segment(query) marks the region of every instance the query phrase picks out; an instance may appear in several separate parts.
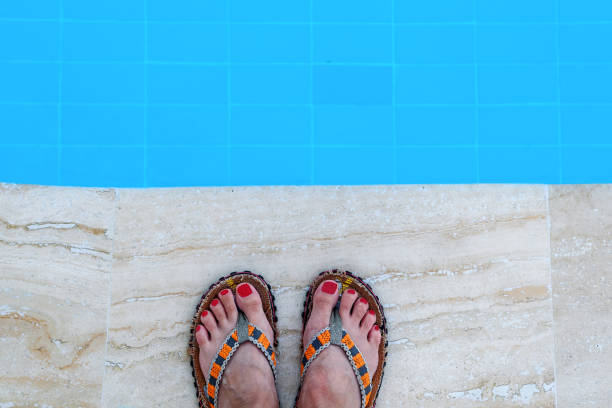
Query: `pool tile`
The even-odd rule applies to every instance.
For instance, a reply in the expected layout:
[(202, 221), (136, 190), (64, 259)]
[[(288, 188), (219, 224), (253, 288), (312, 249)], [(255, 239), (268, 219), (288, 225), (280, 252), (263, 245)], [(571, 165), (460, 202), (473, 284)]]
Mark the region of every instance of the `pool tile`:
[(61, 108), (62, 140), (62, 145), (89, 145), (93, 146), (104, 145), (143, 145), (145, 138), (144, 107), (132, 106), (80, 106), (68, 105)]
[(573, 184), (580, 183), (609, 183), (612, 173), (612, 162), (609, 157), (612, 157), (612, 146), (593, 146), (577, 147), (563, 147), (562, 154), (563, 177), (561, 182)]
[(231, 66), (231, 102), (239, 104), (306, 104), (310, 102), (310, 75), (308, 66), (253, 65)]
[(147, 87), (148, 101), (152, 103), (202, 104), (224, 104), (227, 100), (227, 68), (223, 66), (176, 65), (167, 65), (155, 64), (148, 67)]
[(3, 182), (8, 182), (26, 184), (37, 184), (56, 185), (60, 183), (58, 176), (58, 147), (24, 146), (4, 146), (0, 145), (0, 174)]
[(231, 21), (242, 22), (304, 22), (309, 21), (311, 0), (297, 0), (289, 2), (284, 0), (267, 0), (264, 2), (254, 2), (250, 0), (234, 0), (229, 3)]
[(0, 59), (5, 60), (28, 60), (43, 61), (58, 60), (60, 56), (60, 26), (59, 22), (38, 21), (0, 21), (0, 38), (5, 39), (0, 42)]
[(165, 23), (148, 23), (148, 59), (152, 61), (171, 62), (228, 62), (228, 33), (226, 24), (220, 23)]
[(166, 21), (179, 22), (183, 21), (218, 22), (226, 22), (228, 19), (228, 8), (226, 2), (191, 0), (182, 0), (180, 5), (164, 0), (147, 0), (146, 14), (149, 20), (158, 21)]
[(612, 65), (607, 64), (605, 65), (562, 65), (560, 68), (560, 77), (561, 103), (612, 103), (612, 79)]
[(365, 147), (343, 147), (339, 148), (329, 147), (316, 147), (314, 157), (314, 184), (330, 185), (341, 184), (358, 185), (377, 184), (390, 184), (394, 182), (393, 149), (385, 147)]
[(233, 106), (231, 113), (231, 144), (253, 144), (260, 145), (264, 144), (285, 145), (302, 145), (310, 143), (311, 128), (310, 121), (311, 113), (309, 107), (279, 106)]
[(0, 145), (7, 144), (53, 145), (57, 143), (58, 139), (58, 107), (50, 105), (49, 106), (17, 105), (5, 105), (0, 108), (0, 129), (4, 135), (0, 139)]
[(474, 62), (474, 30), (472, 26), (466, 25), (417, 25), (413, 26), (400, 26), (396, 28), (396, 62), (406, 64), (465, 64)]
[(242, 24), (232, 27), (231, 38), (231, 63), (271, 63), (308, 62), (310, 58), (310, 27), (306, 24), (272, 24), (268, 25), (262, 24)]
[(559, 136), (559, 108), (555, 106), (481, 106), (478, 113), (479, 125), (478, 129), (479, 143), (487, 145), (523, 145), (546, 144), (557, 144)]
[(227, 148), (209, 147), (172, 147), (164, 146), (147, 148), (147, 168), (146, 173), (147, 185), (160, 187), (207, 186), (228, 184), (228, 159)]
[(315, 104), (365, 105), (370, 106), (390, 105), (392, 101), (392, 71), (390, 67), (354, 66), (315, 66), (313, 74), (314, 82), (313, 87)]
[(375, 3), (365, 0), (338, 0), (334, 1), (320, 0), (312, 0), (313, 8), (313, 20), (316, 22), (391, 22), (392, 18), (392, 0), (381, 0)]
[(395, 2), (395, 21), (402, 23), (465, 23), (474, 21), (474, 0), (440, 0), (435, 2), (427, 2), (399, 1)]
[(141, 0), (108, 0), (97, 2), (87, 2), (79, 0), (62, 0), (63, 17), (71, 19), (100, 20), (142, 20), (144, 17), (146, 2)]
[(560, 182), (559, 177), (559, 155), (557, 147), (506, 147), (481, 147), (479, 150), (479, 163), (480, 181), (487, 183), (539, 183)]
[(389, 106), (344, 106), (320, 105), (314, 107), (314, 142), (318, 145), (393, 145), (393, 108)]
[(396, 111), (397, 131), (397, 144), (404, 145), (470, 145), (475, 143), (476, 121), (476, 108), (469, 106), (414, 107), (398, 107)]
[(145, 27), (143, 23), (106, 23), (88, 22), (84, 23), (76, 22), (65, 22), (63, 26), (62, 45), (62, 56), (65, 61), (89, 61), (100, 62), (104, 61), (123, 62), (142, 62), (144, 58), (145, 34)]
[(478, 88), (479, 102), (487, 104), (522, 104), (545, 103), (555, 103), (558, 99), (558, 92), (557, 67), (553, 64), (541, 64), (537, 65), (510, 65), (478, 66)]
[(15, 19), (52, 19), (59, 18), (61, 7), (61, 0), (25, 0), (23, 1), (4, 1), (0, 2), (0, 18)]
[(391, 63), (393, 52), (391, 44), (393, 35), (391, 26), (371, 25), (346, 25), (325, 24), (321, 25), (314, 25), (313, 30), (314, 53), (313, 58), (315, 63)]
[(60, 166), (60, 176), (63, 185), (91, 187), (111, 187), (144, 186), (144, 153), (143, 148), (123, 147), (101, 147), (63, 147)]
[(54, 63), (32, 63), (0, 62), (0, 102), (25, 103), (54, 103), (58, 102), (59, 96), (59, 65)]
[(478, 22), (496, 23), (521, 22), (537, 23), (542, 22), (555, 22), (557, 16), (558, 0), (540, 0), (536, 2), (528, 0), (515, 0), (511, 1), (505, 0), (476, 0), (476, 17)]
[(71, 103), (142, 103), (144, 99), (144, 65), (139, 63), (131, 64), (113, 64), (109, 63), (93, 64), (64, 63), (62, 67), (62, 102)]
[(398, 148), (397, 155), (397, 183), (415, 183), (424, 184), (443, 183), (447, 184), (468, 183), (477, 183), (477, 157), (475, 147), (470, 146), (464, 147), (412, 147)]
[(231, 163), (241, 163), (232, 167), (231, 172), (230, 185), (301, 185), (310, 183), (310, 161), (311, 154), (310, 149), (302, 147), (231, 147)]
[(612, 110), (612, 106), (590, 106), (561, 106), (561, 119), (562, 139), (564, 144), (607, 144), (612, 146)]
[(612, 3), (605, 0), (583, 0), (579, 2), (572, 0), (559, 0), (559, 18), (561, 22), (595, 22), (608, 21), (612, 20)]
[(492, 25), (478, 26), (476, 38), (476, 62), (481, 63), (557, 63), (557, 28), (553, 25), (528, 25), (522, 24), (506, 25)]
[(563, 63), (612, 63), (612, 49), (609, 45), (612, 38), (612, 24), (571, 24), (559, 26), (559, 60)]
[(475, 72), (473, 66), (452, 66), (401, 66), (396, 69), (396, 101), (400, 104), (471, 104), (475, 102)]
[(151, 145), (184, 145), (199, 146), (221, 144), (227, 143), (228, 116), (227, 107), (223, 106), (162, 106), (148, 106), (147, 111), (147, 142)]

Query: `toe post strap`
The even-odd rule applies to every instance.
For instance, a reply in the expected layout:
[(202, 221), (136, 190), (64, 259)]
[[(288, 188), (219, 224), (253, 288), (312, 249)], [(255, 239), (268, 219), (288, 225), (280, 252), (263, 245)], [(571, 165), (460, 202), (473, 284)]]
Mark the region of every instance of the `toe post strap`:
[(261, 329), (249, 322), (243, 313), (239, 313), (238, 321), (236, 327), (226, 338), (218, 350), (216, 358), (211, 363), (208, 379), (204, 394), (212, 408), (217, 407), (218, 392), (224, 371), (231, 357), (241, 343), (248, 341), (254, 344), (266, 357), (269, 363), (276, 382), (276, 353), (273, 346)]
[(335, 308), (330, 319), (330, 325), (316, 334), (304, 350), (301, 363), (301, 368), (300, 389), (303, 382), (304, 376), (308, 368), (320, 353), (331, 345), (335, 345), (341, 347), (347, 356), (355, 374), (360, 389), (361, 399), (361, 408), (365, 408), (369, 402), (372, 392), (371, 381), (367, 365), (361, 353), (352, 340), (349, 334), (342, 328), (341, 321), (337, 308)]

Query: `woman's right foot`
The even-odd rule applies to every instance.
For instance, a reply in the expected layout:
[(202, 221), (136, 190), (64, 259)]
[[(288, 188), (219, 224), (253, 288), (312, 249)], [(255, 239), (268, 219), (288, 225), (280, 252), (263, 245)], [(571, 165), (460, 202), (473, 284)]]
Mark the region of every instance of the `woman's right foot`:
[[(305, 373), (298, 404), (298, 408), (314, 408), (323, 407), (346, 408), (359, 408), (361, 403), (361, 396), (358, 382), (346, 354), (340, 347), (332, 345), (320, 353), (312, 362)], [(348, 289), (343, 293), (340, 305), (339, 312), (344, 330), (349, 334), (364, 358), (369, 370), (375, 370), (378, 365), (378, 351), (381, 338), (380, 330), (376, 323), (375, 311), (369, 310), (367, 300), (361, 297), (352, 289)], [(329, 325), (331, 314), (340, 296), (337, 282), (328, 280), (321, 283), (315, 291), (312, 310), (304, 331), (303, 343), (304, 349), (308, 346), (314, 335)], [(373, 378), (375, 371), (370, 371), (370, 378)]]

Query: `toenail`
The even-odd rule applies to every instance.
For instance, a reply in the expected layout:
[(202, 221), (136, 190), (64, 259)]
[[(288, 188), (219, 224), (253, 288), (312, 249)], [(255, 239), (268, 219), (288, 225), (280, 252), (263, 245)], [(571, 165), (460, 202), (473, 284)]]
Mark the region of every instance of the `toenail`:
[(227, 295), (229, 292), (229, 290), (227, 289), (225, 289), (221, 291), (220, 294), (223, 295)]
[(365, 298), (361, 298), (360, 301), (362, 303), (367, 304), (368, 302)]
[(331, 282), (327, 281), (329, 282), (324, 282), (322, 286), (322, 291), (328, 294), (334, 294), (336, 291), (338, 286), (335, 282)]
[(202, 326), (198, 325), (196, 327), (196, 332), (199, 332), (201, 330)]
[(206, 310), (202, 312), (202, 317), (206, 317), (208, 315), (208, 311)]
[(371, 315), (375, 315), (375, 312), (373, 310), (369, 310), (368, 314), (369, 313)]
[(237, 289), (238, 294), (242, 297), (246, 297), (250, 295), (252, 292), (252, 291), (249, 285), (245, 284), (240, 286)]
[(219, 303), (220, 302), (216, 299), (214, 299), (211, 303), (212, 306), (217, 306)]
[(355, 290), (351, 289), (347, 290), (347, 293), (350, 295), (354, 295), (356, 293)]
[(376, 331), (379, 331), (380, 329), (378, 325), (375, 325), (374, 328)]

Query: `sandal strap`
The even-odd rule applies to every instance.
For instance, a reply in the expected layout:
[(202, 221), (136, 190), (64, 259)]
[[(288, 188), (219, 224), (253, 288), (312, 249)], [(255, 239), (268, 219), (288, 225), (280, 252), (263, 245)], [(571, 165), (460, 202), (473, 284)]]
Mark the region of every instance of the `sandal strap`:
[(226, 338), (219, 348), (215, 359), (211, 363), (208, 380), (206, 384), (206, 389), (204, 393), (208, 401), (211, 408), (215, 408), (217, 404), (219, 385), (226, 367), (233, 354), (242, 342), (251, 341), (266, 357), (273, 372), (274, 379), (276, 382), (276, 354), (274, 348), (261, 329), (249, 322), (243, 313), (239, 313), (238, 321), (236, 327)]
[(372, 390), (371, 381), (368, 368), (364, 358), (348, 333), (342, 328), (337, 306), (333, 311), (330, 321), (330, 325), (316, 334), (304, 350), (301, 363), (300, 389), (303, 382), (306, 371), (310, 365), (322, 351), (332, 345), (337, 345), (343, 349), (352, 367), (357, 379), (359, 385), (361, 397), (361, 408), (365, 408), (370, 400)]

